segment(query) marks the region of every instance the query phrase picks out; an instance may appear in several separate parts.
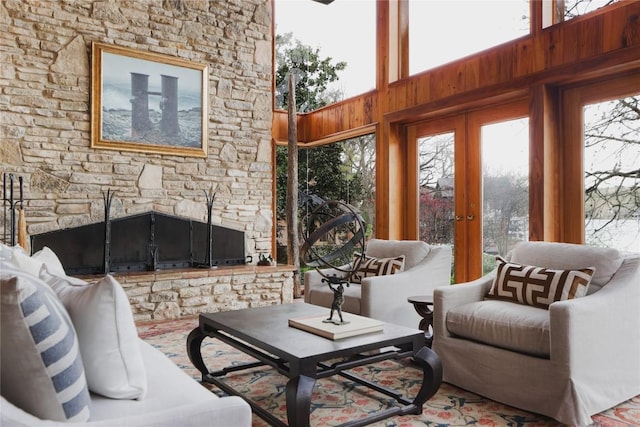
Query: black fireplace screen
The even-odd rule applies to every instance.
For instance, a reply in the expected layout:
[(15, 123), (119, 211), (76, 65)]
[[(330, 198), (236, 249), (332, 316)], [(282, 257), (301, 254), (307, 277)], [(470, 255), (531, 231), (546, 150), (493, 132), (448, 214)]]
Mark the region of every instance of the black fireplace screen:
[(207, 223), (177, 217), (156, 212), (149, 212), (142, 214), (116, 219), (110, 221), (110, 240), (108, 245), (104, 244), (106, 223), (92, 224), (34, 235), (30, 238), (33, 253), (45, 246), (54, 251), (64, 266), (67, 274), (99, 274), (105, 272), (105, 248), (110, 247), (108, 261), (109, 271), (115, 272), (160, 270), (193, 267), (203, 267), (245, 264), (244, 232), (239, 231), (212, 224), (211, 263), (207, 253), (208, 240)]

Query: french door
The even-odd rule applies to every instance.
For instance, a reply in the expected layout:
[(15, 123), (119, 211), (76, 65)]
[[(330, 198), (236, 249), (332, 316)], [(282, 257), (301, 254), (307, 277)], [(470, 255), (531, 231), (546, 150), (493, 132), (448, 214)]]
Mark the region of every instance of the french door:
[(505, 255), (515, 242), (528, 239), (528, 212), (529, 138), (528, 105), (524, 100), (491, 108), (466, 112), (452, 116), (422, 122), (408, 127), (409, 155), (417, 159), (415, 179), (417, 236), (431, 244), (449, 244), (453, 246), (454, 262), (452, 269), (453, 281), (460, 282), (475, 279), (494, 267), (496, 255)]

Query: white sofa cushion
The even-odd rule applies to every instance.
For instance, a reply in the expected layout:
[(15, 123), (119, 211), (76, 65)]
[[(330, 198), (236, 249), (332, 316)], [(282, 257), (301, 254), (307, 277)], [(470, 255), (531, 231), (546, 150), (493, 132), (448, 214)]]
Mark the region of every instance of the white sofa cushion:
[(424, 260), (429, 253), (431, 248), (426, 242), (411, 240), (412, 241), (396, 240), (372, 239), (367, 244), (366, 251), (366, 255), (377, 258), (390, 258), (402, 255), (405, 255), (405, 262), (404, 269), (409, 270)]
[(44, 264), (48, 269), (48, 270), (59, 276), (65, 276), (66, 274), (62, 264), (56, 254), (49, 248), (45, 247), (30, 256), (19, 246), (7, 247), (11, 255), (10, 260), (17, 268), (34, 276), (38, 276)]
[[(115, 406), (113, 400), (98, 396), (93, 396), (92, 421), (100, 425), (102, 421), (110, 422), (106, 425), (169, 427), (178, 426), (182, 427), (189, 426), (199, 427), (207, 425), (214, 426), (244, 426), (251, 425), (251, 413), (249, 405), (240, 397), (232, 396), (220, 398), (189, 376), (158, 350), (147, 343), (139, 340), (140, 349), (147, 371), (154, 375), (148, 375), (149, 389), (146, 397), (143, 401), (129, 400), (118, 400)], [(117, 413), (113, 412), (117, 407)]]
[(2, 395), (9, 401), (28, 412), (42, 418), (60, 421), (87, 421), (90, 416), (90, 399), (77, 337), (72, 323), (63, 306), (51, 289), (39, 279), (26, 272), (12, 268), (8, 263), (2, 262), (0, 268), (1, 304), (0, 309), (1, 323), (1, 366), (0, 371)]
[(0, 402), (0, 426), (5, 427), (112, 427), (116, 426), (131, 427), (196, 427), (209, 426), (232, 427), (250, 427), (252, 422), (251, 407), (242, 398), (235, 396), (227, 396), (220, 398), (189, 376), (157, 349), (140, 340), (140, 349), (147, 371), (157, 375), (149, 375), (149, 390), (144, 400), (118, 400), (92, 394), (92, 416), (89, 422), (72, 424), (39, 419), (19, 409), (3, 398)]
[(454, 307), (449, 310), (446, 317), (446, 327), (449, 332), (455, 335), (482, 343), (540, 357), (550, 357), (550, 319), (549, 310), (502, 301), (487, 300), (469, 303)]
[(111, 275), (107, 275), (95, 283), (90, 284), (82, 280), (66, 276), (60, 277), (52, 274), (45, 265), (40, 276), (54, 290), (68, 311), (77, 331), (82, 356), (85, 363), (85, 369), (89, 390), (110, 398), (121, 399), (143, 399), (147, 390), (147, 380), (138, 341), (138, 337), (128, 297), (118, 282)]
[(594, 266), (595, 270), (587, 293), (592, 294), (608, 283), (623, 263), (623, 255), (618, 249), (597, 247), (575, 244), (551, 242), (519, 242), (511, 252), (509, 261), (524, 264), (542, 266), (553, 269), (571, 270)]

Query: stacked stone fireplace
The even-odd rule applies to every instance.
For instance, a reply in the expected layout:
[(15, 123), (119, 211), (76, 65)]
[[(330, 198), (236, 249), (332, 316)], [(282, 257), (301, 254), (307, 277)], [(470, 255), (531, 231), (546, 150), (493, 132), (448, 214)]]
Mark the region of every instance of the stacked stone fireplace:
[(52, 249), (65, 267), (67, 274), (80, 277), (93, 283), (106, 274), (113, 274), (128, 294), (136, 321), (171, 319), (194, 316), (200, 313), (221, 311), (292, 302), (293, 298), (293, 269), (285, 266), (260, 267), (253, 265), (251, 257), (245, 256), (245, 237), (244, 232), (220, 226), (152, 211), (108, 221), (38, 234), (31, 237), (31, 246), (33, 253), (45, 247)]
[[(270, 124), (273, 120), (271, 3), (266, 1), (228, 2), (183, 1), (163, 2), (100, 1), (82, 2), (54, 0), (34, 6), (29, 2), (0, 2), (0, 15), (9, 30), (3, 34), (9, 47), (2, 70), (11, 90), (1, 108), (3, 137), (0, 147), (1, 170), (24, 177), (24, 211), (29, 237), (82, 227), (95, 228), (94, 237), (76, 245), (72, 239), (50, 237), (47, 246), (59, 241), (76, 247), (63, 261), (70, 273), (94, 280), (104, 275), (104, 232), (101, 194), (110, 191), (118, 194), (112, 205), (113, 229), (108, 271), (115, 276), (127, 292), (137, 320), (173, 318), (207, 312), (282, 303), (292, 301), (292, 269), (286, 266), (256, 267), (257, 257), (273, 252), (273, 148)], [(128, 47), (142, 57), (149, 51), (207, 66), (206, 82), (207, 94), (203, 131), (206, 155), (199, 157), (141, 149), (131, 143), (131, 151), (94, 146), (94, 124), (98, 123), (90, 92), (97, 79), (92, 66), (92, 42)], [(221, 238), (214, 229), (211, 258), (218, 268), (201, 268), (194, 264), (208, 261), (202, 242), (206, 235), (194, 221), (179, 222), (170, 232), (193, 226), (195, 231), (188, 244), (195, 248), (185, 255), (185, 241), (174, 247), (174, 235), (137, 236), (136, 245), (124, 248), (135, 252), (133, 259), (116, 250), (128, 232), (119, 232), (117, 221), (128, 215), (141, 216), (130, 221), (149, 221), (149, 214), (154, 212), (156, 234), (165, 220), (174, 225), (174, 218), (166, 218), (158, 212), (207, 223), (202, 193), (211, 189), (217, 192), (212, 214), (214, 223), (245, 234), (243, 238)], [(222, 242), (243, 243), (238, 255), (218, 255)], [(150, 233), (149, 223), (139, 227)], [(38, 250), (36, 240), (30, 252)]]

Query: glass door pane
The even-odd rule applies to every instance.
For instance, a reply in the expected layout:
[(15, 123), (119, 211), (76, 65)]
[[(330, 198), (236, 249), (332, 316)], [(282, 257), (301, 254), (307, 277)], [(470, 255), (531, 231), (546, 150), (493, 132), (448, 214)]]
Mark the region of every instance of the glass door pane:
[(584, 174), (585, 208), (585, 243), (592, 246), (613, 247), (621, 250), (639, 252), (640, 248), (640, 134), (639, 120), (640, 95), (588, 105), (583, 108), (584, 126)]
[(419, 239), (430, 244), (443, 244), (450, 245), (454, 251), (454, 208), (455, 204), (454, 165), (454, 131), (418, 138), (419, 157)]
[(495, 268), (495, 255), (504, 256), (517, 242), (528, 240), (529, 210), (529, 168), (528, 163), (529, 141), (529, 122), (528, 117), (482, 126), (481, 130), (482, 186), (482, 204), (483, 274)]

